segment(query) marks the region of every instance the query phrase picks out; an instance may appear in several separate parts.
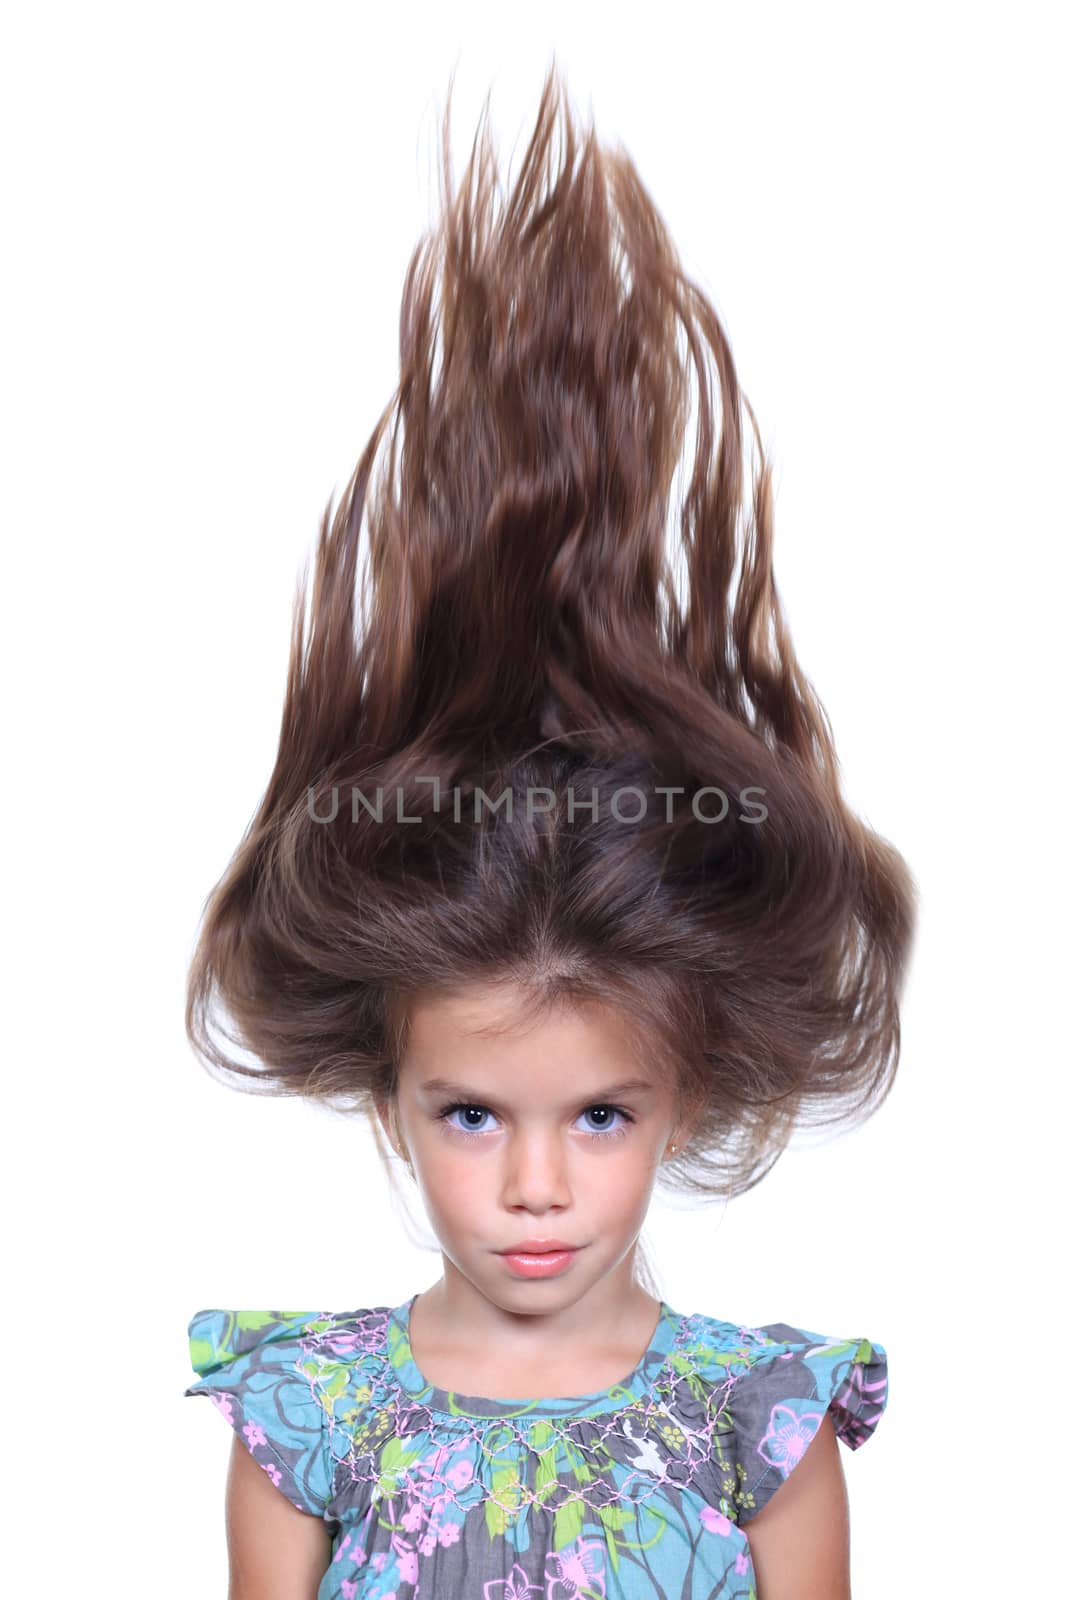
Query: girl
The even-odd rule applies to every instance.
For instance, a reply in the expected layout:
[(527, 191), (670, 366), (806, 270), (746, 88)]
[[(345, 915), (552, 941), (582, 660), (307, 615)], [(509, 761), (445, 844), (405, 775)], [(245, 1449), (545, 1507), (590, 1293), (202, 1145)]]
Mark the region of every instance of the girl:
[[(553, 63), (514, 191), (495, 214), (496, 160), (482, 128), (458, 191), (453, 188), (446, 103), (443, 219), (414, 252), (403, 292), (396, 415), (383, 479), (371, 475), (389, 412), (382, 414), (336, 511), (322, 520), (306, 634), (306, 576), (299, 587), (277, 764), (258, 814), (207, 906), (189, 979), (188, 1032), (198, 1053), (231, 1083), (313, 1098), (368, 1115), (379, 1153), (405, 1159), (441, 1245), (444, 1273), (426, 1294), (345, 1312), (200, 1310), (189, 1325), (195, 1395), (209, 1395), (236, 1432), (227, 1498), (233, 1600), (397, 1600), (730, 1597), (841, 1600), (849, 1594), (847, 1508), (839, 1442), (854, 1450), (870, 1436), (887, 1403), (886, 1352), (873, 1340), (680, 1312), (659, 1296), (639, 1249), (654, 1183), (711, 1198), (744, 1192), (768, 1174), (796, 1126), (870, 1116), (892, 1085), (916, 893), (904, 861), (845, 806), (830, 726), (794, 656), (773, 578), (771, 493), (755, 421), (754, 492), (746, 515), (742, 479), (742, 403), (728, 341), (706, 297), (683, 273), (665, 227), (626, 154), (578, 136)], [(699, 400), (693, 470), (678, 512), (681, 559), (668, 555), (669, 492), (686, 427), (692, 366)], [(262, 1068), (238, 1064), (211, 1031), (214, 1008), (224, 1008)], [(357, 569), (364, 515), (369, 572)]]

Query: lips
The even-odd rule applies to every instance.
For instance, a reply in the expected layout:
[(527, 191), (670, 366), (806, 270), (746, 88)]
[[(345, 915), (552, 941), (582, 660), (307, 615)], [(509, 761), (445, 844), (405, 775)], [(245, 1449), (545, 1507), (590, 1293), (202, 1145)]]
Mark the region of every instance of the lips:
[(499, 1253), (507, 1255), (528, 1255), (551, 1254), (563, 1251), (570, 1252), (581, 1247), (556, 1239), (531, 1239), (507, 1248)]

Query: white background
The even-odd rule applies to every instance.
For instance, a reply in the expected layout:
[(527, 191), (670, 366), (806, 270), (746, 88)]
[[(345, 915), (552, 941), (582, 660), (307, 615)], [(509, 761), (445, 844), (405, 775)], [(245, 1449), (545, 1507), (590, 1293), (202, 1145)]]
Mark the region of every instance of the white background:
[(580, 119), (627, 146), (692, 272), (722, 316), (776, 476), (777, 576), (800, 659), (829, 710), (852, 804), (909, 860), (923, 895), (896, 1088), (859, 1132), (791, 1152), (758, 1190), (710, 1213), (657, 1204), (646, 1231), (666, 1298), (681, 1310), (877, 1339), (890, 1354), (890, 1403), (873, 1441), (847, 1458), (856, 1595), (999, 1595), (1055, 1586), (1063, 1329), (1052, 1310), (1060, 1253), (1061, 1079), (1063, 428), (1062, 69), (1050, 6), (585, 5), (236, 5), (172, 4), (11, 8), (0, 48), (3, 215), (2, 372), (6, 778), (6, 1446), (9, 1592), (171, 1597), (225, 1592), (223, 1497), (229, 1433), (209, 1404), (188, 1402), (187, 1321), (198, 1307), (394, 1305), (439, 1275), (431, 1239), (409, 1240), (364, 1127), (297, 1104), (229, 1093), (196, 1063), (183, 1034), (184, 978), (202, 904), (253, 814), (274, 762), (295, 582), (330, 492), (340, 492), (395, 381), (397, 309), (409, 253), (434, 214), (435, 141), (450, 70), (456, 66), (454, 153), (461, 168), (487, 91), (502, 164), (526, 141), (553, 49)]

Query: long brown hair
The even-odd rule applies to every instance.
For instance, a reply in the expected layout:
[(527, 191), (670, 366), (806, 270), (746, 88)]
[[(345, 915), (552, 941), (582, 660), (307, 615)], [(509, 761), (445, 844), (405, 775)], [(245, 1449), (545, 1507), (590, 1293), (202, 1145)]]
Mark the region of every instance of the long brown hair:
[[(402, 295), (399, 380), (336, 507), (322, 516), (309, 603), (306, 569), (298, 588), (278, 755), (266, 792), (239, 848), (207, 901), (189, 976), (186, 1024), (194, 1049), (234, 1087), (313, 1098), (368, 1116), (384, 1157), (373, 1106), (392, 1097), (412, 1000), (474, 983), (509, 983), (537, 1009), (597, 999), (626, 1010), (649, 1061), (671, 1074), (692, 1129), (681, 1155), (662, 1169), (665, 1187), (714, 1197), (746, 1191), (769, 1172), (796, 1126), (859, 1121), (880, 1105), (897, 1073), (900, 995), (914, 928), (916, 889), (900, 855), (845, 805), (827, 715), (796, 660), (773, 578), (771, 477), (723, 328), (706, 295), (683, 271), (665, 226), (627, 153), (578, 133), (553, 61), (513, 192), (504, 196), (483, 121), (458, 189), (450, 165), (451, 84), (444, 114), (442, 217), (414, 248)], [(689, 418), (691, 374), (696, 386), (695, 452), (675, 511), (670, 496)], [(743, 411), (751, 425), (752, 493), (745, 506)]]

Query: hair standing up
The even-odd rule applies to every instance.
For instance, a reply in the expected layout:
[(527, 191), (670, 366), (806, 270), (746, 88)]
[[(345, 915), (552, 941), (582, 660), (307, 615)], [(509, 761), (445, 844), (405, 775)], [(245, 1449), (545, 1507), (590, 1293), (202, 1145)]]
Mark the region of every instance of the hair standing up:
[[(598, 999), (627, 1012), (648, 1063), (671, 1074), (694, 1130), (662, 1181), (680, 1193), (720, 1196), (747, 1190), (769, 1172), (796, 1126), (857, 1121), (873, 1113), (892, 1085), (899, 1054), (899, 1004), (915, 919), (915, 887), (902, 857), (845, 805), (830, 723), (795, 658), (773, 577), (771, 477), (723, 328), (705, 294), (684, 274), (664, 224), (625, 150), (603, 150), (593, 130), (579, 136), (553, 62), (513, 192), (504, 196), (483, 121), (458, 189), (450, 172), (450, 89), (444, 117), (442, 218), (417, 244), (403, 285), (399, 382), (317, 544), (309, 607), (307, 572), (299, 583), (277, 760), (262, 802), (205, 908), (189, 978), (186, 1026), (196, 1052), (239, 1089), (309, 1097), (367, 1116), (385, 1157), (372, 1105), (393, 1092), (412, 1000), (474, 983), (514, 985), (531, 1010)], [(691, 413), (691, 377), (697, 405), (692, 469), (674, 510), (670, 494)], [(743, 411), (752, 423), (752, 494), (745, 507)], [(239, 1063), (234, 1043), (262, 1065)]]

